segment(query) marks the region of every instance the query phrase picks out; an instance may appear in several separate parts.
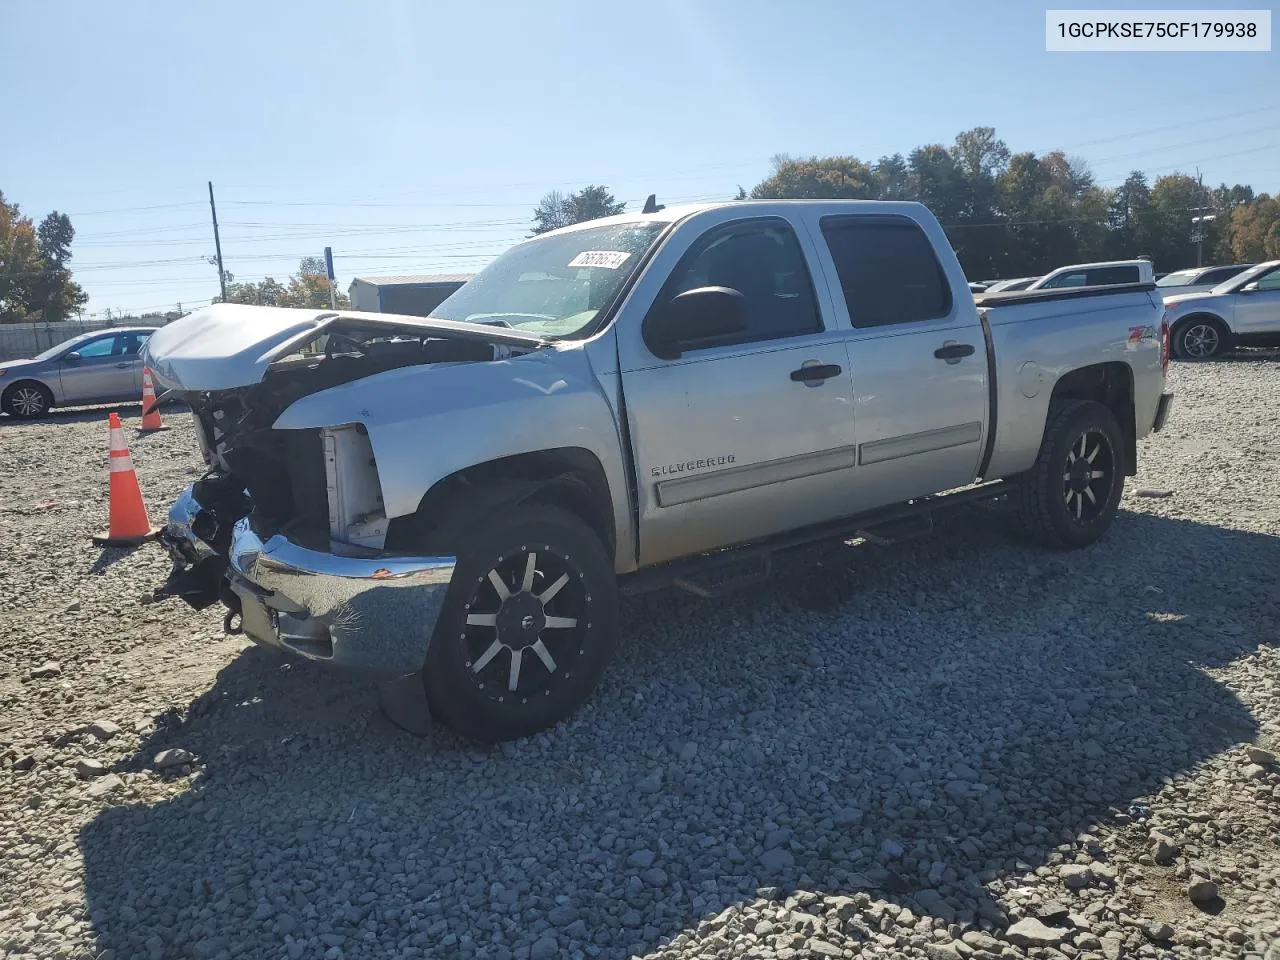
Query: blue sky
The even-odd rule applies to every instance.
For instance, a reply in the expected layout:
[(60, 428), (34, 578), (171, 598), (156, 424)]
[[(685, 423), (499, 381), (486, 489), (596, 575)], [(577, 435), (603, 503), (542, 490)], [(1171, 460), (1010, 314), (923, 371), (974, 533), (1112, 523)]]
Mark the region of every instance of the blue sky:
[(92, 299), (87, 310), (193, 307), (217, 294), (216, 272), (199, 258), (213, 254), (205, 181), (216, 184), (226, 267), (242, 279), (289, 275), (300, 257), (332, 245), (342, 287), (355, 275), (472, 270), (527, 233), (531, 209), (544, 192), (604, 182), (633, 207), (655, 190), (663, 201), (725, 198), (765, 177), (773, 154), (852, 154), (868, 160), (991, 124), (1014, 151), (1061, 148), (1090, 160), (1099, 183), (1116, 184), (1135, 166), (1157, 174), (1200, 167), (1208, 184), (1243, 182), (1280, 192), (1280, 53), (1045, 53), (1044, 5), (1022, 3), (647, 0), (644, 4), (488, 2), (231, 0), (218, 4), (9, 0), (0, 4), (0, 131), (0, 190), (37, 218), (54, 208), (70, 213), (77, 230), (73, 266)]

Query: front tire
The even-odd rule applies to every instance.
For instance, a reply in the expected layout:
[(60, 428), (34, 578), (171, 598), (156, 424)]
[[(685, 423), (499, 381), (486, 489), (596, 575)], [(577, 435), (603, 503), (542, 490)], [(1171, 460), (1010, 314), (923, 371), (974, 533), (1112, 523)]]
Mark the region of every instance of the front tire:
[(14, 383), (6, 390), (0, 403), (5, 411), (17, 419), (36, 419), (47, 414), (53, 404), (53, 396), (47, 387), (35, 381), (28, 380)]
[(1228, 349), (1230, 337), (1228, 329), (1216, 318), (1202, 316), (1188, 319), (1177, 327), (1172, 337), (1174, 353), (1179, 359), (1195, 361), (1200, 360), (1207, 360), (1220, 355)]
[(1078, 548), (1093, 543), (1106, 532), (1115, 517), (1123, 491), (1126, 467), (1122, 432), (1111, 410), (1096, 401), (1059, 400), (1051, 403), (1044, 437), (1035, 465), (1023, 477), (1019, 501), (1018, 521), (1023, 531), (1035, 541), (1057, 548)]
[(579, 517), (553, 506), (535, 504), (508, 509), (474, 527), (450, 547), (457, 559), (453, 579), (429, 647), (422, 678), (433, 715), (462, 736), (485, 742), (507, 741), (536, 733), (570, 716), (593, 692), (617, 644), (617, 591), (613, 565), (598, 536)]

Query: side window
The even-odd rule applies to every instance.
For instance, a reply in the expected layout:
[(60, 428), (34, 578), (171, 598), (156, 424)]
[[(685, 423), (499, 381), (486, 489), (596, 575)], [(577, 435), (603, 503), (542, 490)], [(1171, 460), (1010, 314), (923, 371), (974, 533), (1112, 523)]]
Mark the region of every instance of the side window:
[(1088, 277), (1085, 272), (1076, 272), (1059, 275), (1043, 285), (1042, 289), (1051, 289), (1077, 287), (1087, 286)]
[(1276, 268), (1261, 277), (1257, 282), (1259, 291), (1269, 290), (1271, 291), (1280, 290), (1280, 268)]
[(133, 333), (116, 337), (117, 343), (112, 355), (121, 356), (135, 356), (140, 352), (142, 344), (146, 341), (146, 335), (137, 333)]
[(1238, 274), (1240, 271), (1234, 268), (1227, 268), (1219, 270), (1210, 271), (1205, 274), (1199, 279), (1198, 283), (1216, 285), (1225, 281)]
[(76, 351), (83, 359), (111, 357), (119, 337), (111, 336), (91, 341), (78, 347)]
[(681, 293), (704, 286), (722, 286), (739, 291), (746, 299), (748, 329), (740, 334), (710, 342), (704, 346), (719, 346), (784, 338), (820, 331), (822, 327), (810, 276), (802, 251), (790, 225), (781, 219), (770, 219), (735, 223), (709, 230), (685, 255), (666, 284), (659, 302), (664, 302)]
[(851, 320), (855, 329), (942, 318), (950, 314), (952, 306), (950, 286), (927, 237), (917, 224), (905, 217), (823, 217), (821, 228), (834, 262)]
[(1139, 282), (1139, 269), (1135, 266), (1120, 266), (1116, 267), (1100, 268), (1088, 272), (1088, 286), (1099, 286), (1135, 283)]

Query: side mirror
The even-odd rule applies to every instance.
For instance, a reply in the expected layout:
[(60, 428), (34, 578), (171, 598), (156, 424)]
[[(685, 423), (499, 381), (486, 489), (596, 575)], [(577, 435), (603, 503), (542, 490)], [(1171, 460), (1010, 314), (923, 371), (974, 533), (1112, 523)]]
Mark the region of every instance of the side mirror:
[(708, 286), (685, 291), (654, 310), (646, 318), (642, 331), (646, 345), (654, 355), (662, 359), (675, 359), (681, 356), (682, 348), (695, 342), (727, 336), (745, 331), (748, 326), (747, 320), (746, 299), (742, 293), (732, 288), (716, 286)]
[(62, 358), (65, 363), (72, 365), (76, 365), (80, 363), (82, 358), (79, 352), (73, 351), (68, 353)]
[(1259, 288), (1258, 281), (1253, 281), (1248, 283), (1242, 287), (1240, 292), (1245, 293), (1256, 293)]

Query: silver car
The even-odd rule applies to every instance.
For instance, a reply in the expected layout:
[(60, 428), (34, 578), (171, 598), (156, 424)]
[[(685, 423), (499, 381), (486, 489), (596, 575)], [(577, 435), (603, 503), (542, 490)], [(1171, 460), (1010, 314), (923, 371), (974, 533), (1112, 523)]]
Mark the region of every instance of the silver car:
[(0, 408), (14, 417), (28, 419), (45, 415), (52, 407), (135, 401), (141, 397), (143, 366), (139, 350), (157, 327), (123, 327), (80, 335), (51, 348), (32, 359), (0, 362)]

